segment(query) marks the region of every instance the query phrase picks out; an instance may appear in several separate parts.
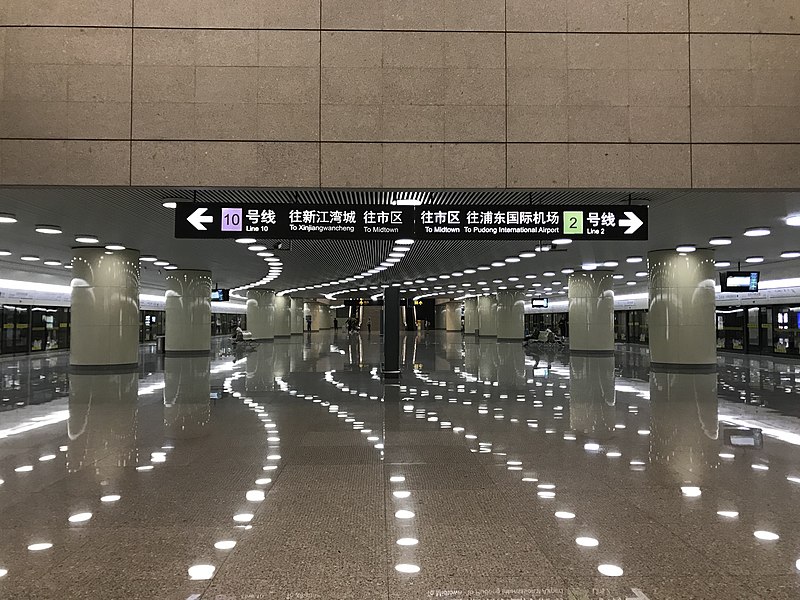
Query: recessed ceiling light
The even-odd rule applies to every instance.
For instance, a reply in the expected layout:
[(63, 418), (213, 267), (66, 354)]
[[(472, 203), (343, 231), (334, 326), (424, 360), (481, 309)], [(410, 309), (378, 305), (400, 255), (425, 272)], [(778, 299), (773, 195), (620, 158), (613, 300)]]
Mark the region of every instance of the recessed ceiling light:
[(477, 272), (476, 269), (465, 269), (464, 272), (466, 274), (474, 274)]
[(43, 264), (44, 264), (48, 266), (60, 266), (62, 265), (61, 261), (55, 260), (45, 260)]
[(520, 253), (519, 256), (521, 258), (532, 258), (536, 256), (536, 253), (534, 252), (522, 252), (524, 253)]
[(254, 238), (243, 237), (245, 238), (237, 238), (234, 242), (241, 244), (254, 244), (257, 240)]
[(158, 260), (153, 263), (156, 266), (166, 266), (170, 264), (168, 261), (167, 261)]
[(584, 263), (581, 268), (586, 271), (589, 271), (596, 270), (598, 266), (596, 263)]
[(34, 262), (35, 261), (39, 261), (40, 259), (38, 256), (28, 255), (24, 256), (21, 256), (20, 259), (24, 261)]
[(171, 209), (175, 209), (177, 206), (177, 202), (173, 201), (165, 201), (161, 203), (163, 207)]
[(729, 245), (732, 243), (732, 239), (729, 237), (717, 237), (709, 239), (709, 245)]
[(479, 266), (477, 268), (478, 271), (486, 271), (491, 269), (491, 267), (483, 265)]
[(696, 251), (696, 246), (688, 244), (684, 244), (676, 247), (676, 251), (682, 253), (690, 253)]
[(732, 264), (728, 261), (719, 261), (715, 262), (715, 267), (721, 268), (726, 267), (728, 267)]
[(518, 257), (509, 257), (503, 260), (506, 263), (517, 263), (521, 261), (522, 260)]
[[(567, 245), (572, 244), (573, 240), (569, 238), (561, 238), (557, 239), (553, 239), (552, 244), (557, 245)], [(543, 246), (542, 251), (546, 251)]]
[(638, 277), (645, 277), (649, 274), (648, 273), (647, 271), (640, 271), (635, 273), (635, 275)]
[(542, 274), (546, 277), (551, 277), (555, 275), (555, 272), (551, 271), (547, 271)]
[(0, 256), (9, 256), (13, 254), (10, 251), (3, 249), (1, 250), (0, 251)]
[(566, 269), (562, 269), (561, 272), (563, 274), (571, 274), (575, 272), (574, 269), (570, 268), (564, 268)]
[(622, 576), (624, 572), (622, 568), (616, 565), (608, 564), (602, 564), (598, 566), (598, 571), (603, 575), (613, 577), (617, 577)]
[(94, 244), (99, 243), (99, 239), (95, 236), (91, 235), (80, 234), (75, 237), (75, 242), (79, 243), (88, 244)]
[(126, 249), (126, 247), (122, 245), (118, 244), (110, 244), (105, 246), (106, 250), (117, 251), (121, 251)]
[(764, 261), (764, 257), (760, 256), (750, 256), (745, 259), (745, 262), (750, 263), (760, 263)]
[(613, 280), (614, 279), (618, 279), (617, 280), (625, 278), (624, 277), (624, 275), (620, 274), (616, 274), (612, 275)]
[(0, 223), (16, 223), (17, 219), (15, 215), (8, 213), (0, 213)]
[(630, 256), (626, 258), (626, 262), (629, 263), (639, 263), (644, 261), (643, 257), (639, 256)]
[(158, 261), (158, 258), (154, 256), (150, 255), (143, 255), (138, 259), (142, 262), (154, 262)]
[(178, 267), (174, 265), (168, 265), (164, 267), (166, 271), (167, 270), (174, 270), (178, 269)]
[(250, 245), (252, 246), (248, 246), (248, 250), (255, 252), (259, 252), (263, 251), (267, 249), (267, 247), (262, 245)]
[(800, 251), (787, 251), (780, 254), (781, 258), (796, 258), (800, 257)]
[(631, 286), (633, 286), (637, 284), (637, 282), (633, 281), (630, 281), (626, 282), (626, 285)]
[(53, 225), (46, 225), (43, 224), (35, 226), (35, 231), (39, 233), (52, 235), (59, 234), (63, 233), (61, 228), (57, 226)]
[(768, 227), (754, 227), (752, 228), (748, 228), (744, 233), (745, 236), (750, 237), (761, 237), (770, 235), (771, 231)]
[(506, 263), (501, 261), (496, 261), (491, 263), (491, 266), (497, 268), (502, 267), (506, 265)]
[[(800, 226), (800, 215), (791, 215), (785, 218), (785, 223), (790, 226)], [(1, 219), (2, 215), (0, 215)]]
[(404, 246), (408, 246), (414, 244), (414, 240), (412, 239), (398, 239), (400, 240), (396, 240), (395, 244)]

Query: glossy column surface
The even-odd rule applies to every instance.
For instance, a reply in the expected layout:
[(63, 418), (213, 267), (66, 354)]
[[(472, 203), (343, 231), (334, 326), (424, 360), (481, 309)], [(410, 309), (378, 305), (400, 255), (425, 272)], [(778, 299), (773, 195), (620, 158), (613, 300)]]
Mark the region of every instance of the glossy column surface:
[(210, 270), (176, 270), (167, 272), (165, 279), (167, 289), (165, 295), (166, 310), (165, 347), (166, 352), (206, 352), (210, 351), (211, 331), (211, 301), (212, 279)]
[(716, 363), (715, 286), (714, 251), (707, 249), (688, 253), (679, 253), (673, 250), (655, 251), (648, 254), (650, 284), (648, 320), (649, 344), (652, 362), (659, 364), (713, 367)]
[(467, 334), (475, 334), (479, 329), (478, 302), (478, 298), (472, 297), (474, 298), (468, 298), (464, 300), (464, 332)]
[(435, 304), (435, 321), (434, 326), (436, 330), (446, 330), (447, 326), (447, 303), (443, 303)]
[(287, 296), (280, 296), (276, 295), (274, 302), (274, 337), (287, 337), (291, 335), (291, 322), (292, 318), (291, 307), (291, 299)]
[(248, 291), (246, 307), (247, 311), (247, 329), (251, 333), (254, 340), (270, 340), (274, 339), (275, 333), (275, 292), (271, 290), (252, 289)]
[(478, 300), (479, 328), (480, 336), (485, 336), (490, 337), (497, 336), (497, 301), (495, 296), (480, 296)]
[(496, 322), (496, 333), (498, 340), (520, 340), (524, 339), (524, 306), (525, 296), (522, 292), (501, 291), (497, 293)]
[(614, 293), (612, 287), (612, 271), (588, 271), (569, 275), (568, 292), (569, 320), (569, 342), (570, 350), (596, 352), (614, 352)]
[(109, 367), (127, 365), (135, 365), (138, 361), (139, 331), (139, 250), (108, 251), (103, 248), (86, 247), (73, 249), (71, 292), (71, 325), (70, 364), (81, 367)]
[(290, 308), (291, 312), (291, 335), (302, 334), (304, 330), (304, 303), (302, 299), (295, 298), (291, 298), (291, 304)]
[(553, 344), (531, 348), (458, 334), (425, 331), (402, 336), (401, 380), (387, 386), (379, 375), (384, 352), (380, 336), (321, 332), (257, 345), (257, 350), (230, 356), (228, 340), (213, 338), (210, 357), (161, 358), (150, 345), (142, 346), (137, 373), (70, 376), (67, 354), (1, 359), (0, 411), (0, 598), (47, 600), (291, 599), (296, 600), (517, 600), (628, 600), (794, 600), (799, 597), (797, 499), (800, 489), (800, 373), (791, 359), (720, 355), (718, 374), (691, 375), (651, 372), (646, 347), (621, 344), (616, 358), (572, 355)]
[(445, 327), (448, 332), (457, 332), (461, 330), (461, 302), (447, 302), (445, 305)]

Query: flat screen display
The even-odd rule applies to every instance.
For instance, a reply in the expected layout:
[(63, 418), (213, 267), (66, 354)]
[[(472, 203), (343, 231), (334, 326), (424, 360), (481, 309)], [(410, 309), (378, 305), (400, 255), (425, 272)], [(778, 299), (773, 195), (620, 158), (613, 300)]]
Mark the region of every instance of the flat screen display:
[(225, 289), (217, 289), (212, 291), (211, 296), (211, 300), (214, 301), (224, 302), (229, 301), (229, 290)]
[(549, 299), (547, 298), (543, 298), (539, 299), (532, 299), (531, 302), (532, 308), (548, 308), (549, 304)]
[(760, 272), (725, 272), (720, 274), (721, 282), (721, 292), (734, 292), (738, 293), (755, 292), (759, 291), (758, 290)]

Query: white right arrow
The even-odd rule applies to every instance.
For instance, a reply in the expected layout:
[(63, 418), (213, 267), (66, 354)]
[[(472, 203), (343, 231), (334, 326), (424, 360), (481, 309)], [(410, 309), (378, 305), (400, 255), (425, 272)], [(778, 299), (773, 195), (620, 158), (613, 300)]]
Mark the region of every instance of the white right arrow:
[(619, 220), (619, 225), (627, 228), (624, 232), (624, 234), (631, 234), (637, 231), (643, 224), (643, 222), (635, 213), (626, 211), (625, 210), (624, 215), (629, 218)]
[(626, 598), (626, 600), (649, 600), (649, 599), (641, 590), (636, 588), (632, 588), (631, 591), (634, 595), (633, 597)]
[(195, 227), (198, 231), (203, 231), (208, 230), (204, 224), (205, 223), (213, 223), (213, 216), (209, 215), (208, 216), (204, 216), (207, 209), (205, 208), (198, 208), (187, 218), (188, 222)]

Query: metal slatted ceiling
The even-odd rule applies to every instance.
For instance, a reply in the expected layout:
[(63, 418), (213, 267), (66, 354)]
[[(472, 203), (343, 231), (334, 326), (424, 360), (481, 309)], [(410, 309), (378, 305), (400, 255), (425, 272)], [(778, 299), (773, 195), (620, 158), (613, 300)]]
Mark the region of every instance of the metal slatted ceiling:
[[(0, 188), (0, 211), (17, 213), (20, 223), (0, 226), (0, 248), (9, 248), (15, 256), (0, 259), (0, 278), (13, 270), (25, 269), (57, 274), (62, 282), (69, 279), (66, 271), (19, 263), (19, 255), (27, 253), (69, 261), (75, 233), (97, 233), (104, 243), (118, 242), (158, 256), (186, 268), (212, 269), (215, 281), (223, 287), (234, 287), (262, 278), (266, 273), (266, 263), (231, 240), (176, 240), (173, 236), (173, 211), (162, 207), (163, 198), (197, 199), (206, 202), (297, 202), (313, 204), (388, 204), (392, 197), (388, 191), (223, 189), (127, 188), (47, 188)], [(650, 243), (593, 242), (572, 244), (565, 252), (553, 252), (469, 279), (478, 280), (578, 266), (583, 262), (624, 258), (625, 254), (642, 254), (649, 249), (687, 242), (705, 243), (710, 235), (739, 235), (745, 226), (771, 224), (790, 212), (800, 212), (800, 195), (789, 192), (736, 192), (665, 190), (652, 191), (604, 190), (537, 190), (441, 191), (430, 191), (425, 203), (474, 205), (481, 203), (510, 204), (610, 204), (627, 202), (629, 192), (637, 204), (647, 198), (652, 209)], [(278, 290), (341, 279), (376, 266), (385, 258), (392, 245), (388, 242), (313, 240), (292, 242), (290, 251), (278, 254), (285, 264), (283, 275), (272, 284)], [(530, 250), (534, 243), (489, 241), (417, 242), (400, 263), (376, 277), (359, 281), (360, 286), (407, 280), (463, 270)], [(720, 255), (740, 260), (750, 253), (779, 254), (781, 250), (795, 249), (797, 231), (786, 227), (788, 237), (770, 236), (762, 239), (738, 238), (733, 248), (720, 250)], [(36, 223), (51, 223), (64, 227), (65, 235), (47, 236), (32, 232)], [(163, 274), (149, 264), (143, 272), (143, 282), (155, 286), (163, 286)], [(766, 251), (755, 243), (772, 245)], [(394, 190), (390, 193), (421, 193)]]

